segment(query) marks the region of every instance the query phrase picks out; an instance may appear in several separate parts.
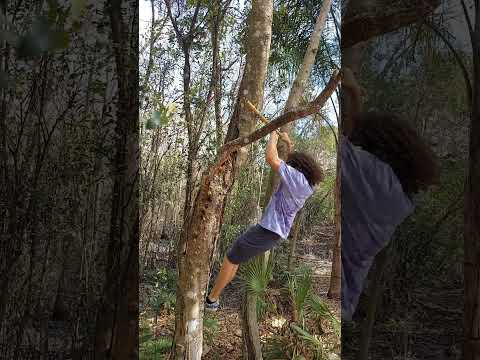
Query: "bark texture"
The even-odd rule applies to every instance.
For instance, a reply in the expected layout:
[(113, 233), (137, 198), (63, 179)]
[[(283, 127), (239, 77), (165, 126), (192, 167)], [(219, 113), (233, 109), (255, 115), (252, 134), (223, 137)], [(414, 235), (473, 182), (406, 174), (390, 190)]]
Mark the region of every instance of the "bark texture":
[(244, 299), (242, 303), (242, 321), (243, 353), (243, 359), (248, 360), (261, 360), (263, 359), (259, 333), (256, 309), (257, 299), (256, 295), (252, 294), (245, 290)]

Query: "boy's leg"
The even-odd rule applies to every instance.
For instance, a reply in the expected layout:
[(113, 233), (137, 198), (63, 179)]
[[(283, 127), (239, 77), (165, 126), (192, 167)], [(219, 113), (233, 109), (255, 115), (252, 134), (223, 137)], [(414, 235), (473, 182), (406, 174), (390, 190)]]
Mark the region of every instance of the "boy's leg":
[(234, 278), (239, 266), (238, 264), (234, 264), (229, 261), (227, 257), (225, 257), (219, 273), (216, 279), (214, 286), (211, 291), (208, 297), (211, 301), (217, 301), (219, 298), (223, 290), (230, 282)]

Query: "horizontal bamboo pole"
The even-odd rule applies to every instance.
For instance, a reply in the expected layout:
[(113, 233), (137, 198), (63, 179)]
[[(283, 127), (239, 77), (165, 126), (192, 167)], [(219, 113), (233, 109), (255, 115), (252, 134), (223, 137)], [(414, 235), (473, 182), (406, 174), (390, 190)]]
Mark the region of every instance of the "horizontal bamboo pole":
[[(244, 98), (244, 100), (249, 110), (256, 114), (259, 118), (264, 124), (268, 124), (269, 122), (269, 120), (261, 114), (258, 110), (248, 99)], [(277, 128), (276, 131), (278, 135), (280, 132)]]

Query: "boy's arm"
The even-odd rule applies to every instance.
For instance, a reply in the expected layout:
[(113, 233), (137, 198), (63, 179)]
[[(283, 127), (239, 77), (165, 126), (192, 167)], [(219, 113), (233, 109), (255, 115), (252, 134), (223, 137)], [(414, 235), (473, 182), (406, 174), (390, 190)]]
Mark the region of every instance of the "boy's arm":
[(278, 155), (277, 149), (278, 135), (275, 131), (271, 133), (270, 132), (270, 137), (266, 147), (266, 162), (271, 166), (272, 170), (278, 173), (280, 168), (281, 160)]
[(348, 111), (345, 112), (345, 117), (343, 127), (343, 133), (348, 137), (351, 133), (355, 125), (354, 122), (354, 116), (362, 111), (362, 103), (361, 99), (362, 91), (357, 81), (354, 76), (353, 72), (348, 68), (344, 68), (343, 70), (342, 87), (349, 96), (349, 106)]

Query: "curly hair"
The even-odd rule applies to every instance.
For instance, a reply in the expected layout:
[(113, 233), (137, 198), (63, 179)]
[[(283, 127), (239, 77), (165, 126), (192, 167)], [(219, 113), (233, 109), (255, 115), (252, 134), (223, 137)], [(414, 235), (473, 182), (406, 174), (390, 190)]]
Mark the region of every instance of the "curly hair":
[(392, 113), (370, 112), (362, 112), (353, 117), (354, 128), (348, 139), (354, 144), (361, 147), (389, 165), (399, 179), (405, 193), (409, 196), (426, 189), (431, 185), (437, 183), (439, 171), (436, 156), (427, 144), (408, 123)]
[(290, 166), (294, 168), (303, 173), (307, 180), (309, 184), (313, 187), (320, 182), (323, 178), (323, 174), (321, 169), (313, 157), (306, 153), (302, 152), (296, 152), (296, 151), (289, 154), (286, 163)]

